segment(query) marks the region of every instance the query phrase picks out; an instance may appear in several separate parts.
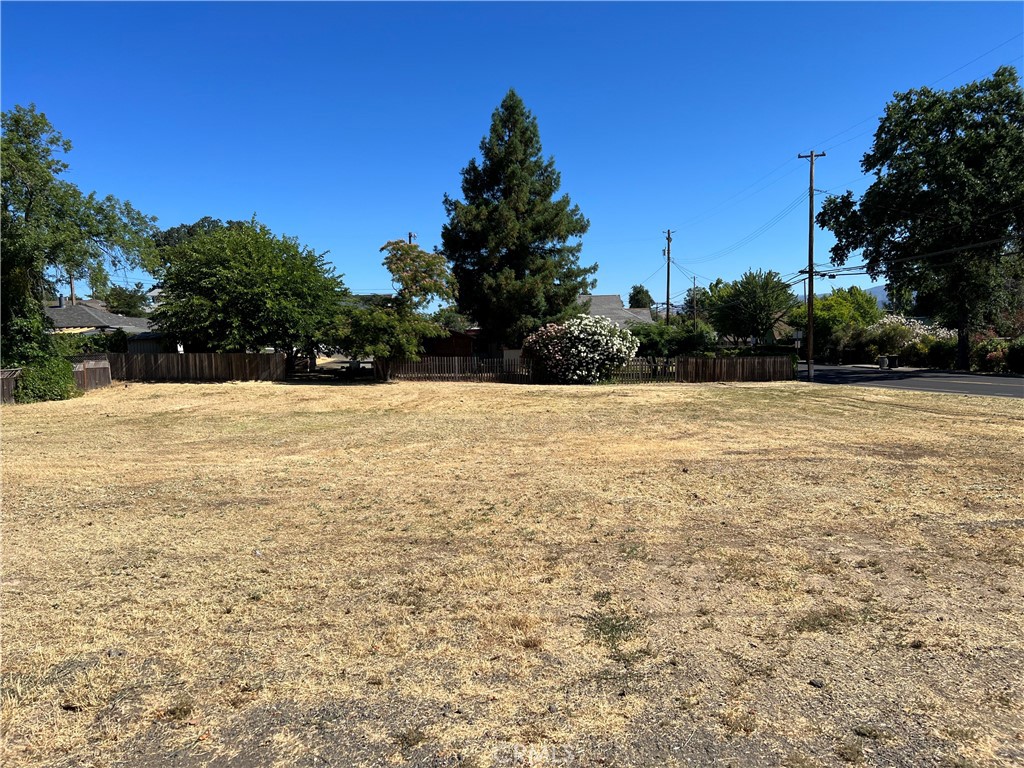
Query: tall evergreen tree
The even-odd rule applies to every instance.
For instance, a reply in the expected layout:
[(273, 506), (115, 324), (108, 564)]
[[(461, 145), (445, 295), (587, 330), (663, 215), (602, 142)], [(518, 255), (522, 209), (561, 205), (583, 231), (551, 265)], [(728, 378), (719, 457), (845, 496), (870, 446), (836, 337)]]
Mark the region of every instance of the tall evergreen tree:
[(509, 91), (493, 114), (489, 135), (480, 142), (481, 162), (471, 159), (461, 173), (464, 201), (443, 198), (449, 220), (442, 230), (442, 246), (458, 284), (458, 310), (479, 322), (485, 340), (509, 347), (518, 347), (525, 336), (548, 322), (563, 320), (577, 310), (576, 297), (596, 284), (590, 278), (598, 266), (580, 266), (581, 237), (589, 229), (589, 222), (565, 194), (555, 200), (561, 181), (552, 158), (543, 158), (537, 122), (513, 89)]
[(628, 304), (629, 308), (638, 308), (647, 309), (652, 307), (655, 303), (653, 297), (645, 286), (638, 284), (632, 286), (628, 299)]

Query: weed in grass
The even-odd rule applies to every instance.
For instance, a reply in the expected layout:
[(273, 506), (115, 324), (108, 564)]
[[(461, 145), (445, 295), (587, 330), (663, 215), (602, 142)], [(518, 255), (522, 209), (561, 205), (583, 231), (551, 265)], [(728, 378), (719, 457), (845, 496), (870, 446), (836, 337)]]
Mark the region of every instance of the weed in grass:
[(406, 752), (414, 748), (427, 740), (427, 735), (420, 728), (410, 728), (396, 733), (393, 737), (402, 752)]
[(645, 560), (649, 557), (647, 551), (643, 544), (625, 542), (618, 548), (624, 559), (631, 560)]
[(614, 648), (623, 642), (632, 638), (640, 631), (643, 625), (639, 619), (626, 613), (613, 609), (605, 612), (593, 611), (587, 618), (587, 635), (605, 644), (610, 648)]
[(978, 733), (976, 729), (970, 727), (958, 726), (948, 726), (942, 729), (943, 734), (950, 739), (959, 743), (972, 743), (978, 740)]
[(795, 619), (792, 623), (792, 628), (798, 632), (823, 632), (834, 633), (840, 631), (842, 626), (858, 621), (856, 614), (848, 608), (838, 605), (827, 605), (819, 608), (813, 608)]
[(748, 708), (739, 706), (735, 706), (718, 712), (718, 718), (725, 728), (728, 733), (732, 735), (737, 735), (741, 734), (748, 735), (754, 732), (757, 726), (757, 721), (755, 712)]
[(193, 712), (195, 707), (195, 703), (192, 697), (184, 694), (173, 699), (169, 705), (160, 711), (160, 715), (161, 719), (172, 720), (183, 720), (189, 717)]
[(854, 726), (852, 730), (855, 735), (862, 738), (874, 740), (880, 740), (888, 737), (890, 734), (888, 730), (871, 724), (859, 724)]
[(985, 698), (990, 705), (1001, 708), (1009, 709), (1013, 707), (1014, 701), (1014, 696), (1009, 686), (997, 689), (989, 689), (986, 691)]
[(906, 570), (916, 576), (922, 578), (926, 576), (928, 572), (927, 567), (914, 561), (906, 566)]
[(863, 742), (860, 738), (854, 737), (848, 737), (836, 746), (835, 750), (836, 754), (842, 761), (853, 764), (858, 764), (864, 761), (864, 755)]
[(819, 763), (803, 754), (798, 752), (790, 752), (784, 758), (782, 762), (783, 768), (819, 768)]
[(717, 578), (722, 582), (737, 581), (755, 582), (764, 575), (764, 571), (758, 558), (747, 553), (730, 552), (723, 557)]
[(604, 611), (593, 611), (586, 618), (586, 634), (606, 646), (613, 660), (629, 665), (650, 654), (649, 648), (644, 647), (624, 649), (623, 644), (638, 637), (645, 625), (643, 619), (612, 608)]
[(866, 569), (875, 574), (879, 574), (885, 571), (879, 559), (872, 557), (858, 560), (854, 563), (854, 567), (858, 569)]
[(612, 592), (605, 590), (594, 592), (593, 597), (594, 602), (603, 607), (609, 603), (612, 597)]
[(974, 768), (977, 764), (966, 757), (961, 755), (954, 755), (950, 756), (946, 756), (941, 764), (941, 768)]
[(842, 560), (840, 556), (836, 554), (828, 554), (830, 555), (818, 558), (811, 563), (810, 568), (817, 573), (830, 576), (838, 574), (841, 569)]

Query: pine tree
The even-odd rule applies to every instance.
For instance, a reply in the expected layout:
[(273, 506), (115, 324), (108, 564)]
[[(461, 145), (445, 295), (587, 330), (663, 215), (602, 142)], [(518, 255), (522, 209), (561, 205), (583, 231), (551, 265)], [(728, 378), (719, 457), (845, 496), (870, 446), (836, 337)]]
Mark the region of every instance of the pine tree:
[(445, 196), (444, 204), (449, 220), (442, 230), (442, 246), (458, 284), (458, 310), (479, 322), (484, 340), (509, 347), (519, 347), (524, 337), (548, 322), (563, 320), (577, 311), (576, 297), (596, 285), (590, 278), (598, 266), (583, 267), (579, 265), (580, 239), (590, 224), (566, 194), (555, 199), (561, 180), (552, 158), (543, 158), (537, 121), (513, 89), (509, 91), (493, 114), (489, 135), (481, 141), (482, 162), (473, 157), (461, 173), (464, 202)]

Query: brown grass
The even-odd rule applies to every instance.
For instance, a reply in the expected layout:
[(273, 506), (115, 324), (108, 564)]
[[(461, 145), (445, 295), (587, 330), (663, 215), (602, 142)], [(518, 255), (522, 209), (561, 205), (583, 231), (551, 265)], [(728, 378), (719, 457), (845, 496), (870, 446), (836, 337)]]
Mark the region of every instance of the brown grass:
[(3, 408), (3, 764), (8, 766), (541, 765), (1014, 765), (1023, 762), (1024, 582), (1024, 410), (1018, 401), (801, 385), (536, 387), (426, 383), (342, 388), (261, 384), (116, 386), (73, 401)]

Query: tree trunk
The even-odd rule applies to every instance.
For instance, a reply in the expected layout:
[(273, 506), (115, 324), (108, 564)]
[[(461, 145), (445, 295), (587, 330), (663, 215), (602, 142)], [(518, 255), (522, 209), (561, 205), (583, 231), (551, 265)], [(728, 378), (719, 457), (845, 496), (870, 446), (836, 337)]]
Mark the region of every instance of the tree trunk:
[(383, 358), (375, 357), (373, 363), (375, 378), (380, 381), (386, 382), (391, 380), (391, 360), (387, 358)]
[(957, 328), (957, 349), (956, 368), (960, 370), (970, 371), (970, 350), (969, 327), (965, 313), (961, 313), (958, 319)]

